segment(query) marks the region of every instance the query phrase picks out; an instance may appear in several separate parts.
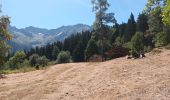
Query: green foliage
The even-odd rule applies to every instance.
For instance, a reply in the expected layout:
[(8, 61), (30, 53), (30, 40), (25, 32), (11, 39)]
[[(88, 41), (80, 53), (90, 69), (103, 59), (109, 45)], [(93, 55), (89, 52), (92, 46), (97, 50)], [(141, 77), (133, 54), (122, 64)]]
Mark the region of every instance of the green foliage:
[(126, 49), (131, 50), (132, 45), (131, 42), (132, 41), (129, 42), (124, 44), (123, 47), (128, 48)]
[(30, 56), (29, 59), (29, 64), (32, 66), (36, 66), (38, 63), (39, 55), (38, 54), (34, 54)]
[(162, 8), (163, 4), (164, 6), (165, 0), (148, 0), (148, 2), (146, 6), (146, 7), (143, 12), (147, 14), (149, 14), (153, 11), (154, 11), (157, 6), (158, 8), (158, 6)]
[(124, 37), (125, 42), (129, 42), (135, 33), (136, 31), (136, 23), (134, 17), (134, 16), (135, 15), (131, 14), (129, 19), (128, 20), (128, 24), (127, 22), (125, 33), (123, 37)]
[(122, 37), (123, 37), (126, 31), (126, 28), (127, 24), (126, 23), (122, 23), (119, 28), (119, 36)]
[(10, 33), (9, 35), (7, 27), (9, 25), (10, 21), (9, 22), (9, 17), (3, 16), (1, 16), (0, 19), (0, 67), (2, 67), (5, 62), (5, 60), (6, 54), (10, 47), (8, 46), (6, 42), (8, 42), (6, 41), (11, 39)]
[(144, 43), (143, 42), (144, 36), (142, 32), (138, 32), (132, 37), (131, 44), (132, 48), (131, 46), (132, 54), (132, 55), (136, 54), (134, 55), (140, 55), (140, 54), (144, 49)]
[(139, 14), (137, 21), (137, 31), (145, 33), (149, 28), (148, 23), (148, 16), (146, 14), (142, 13), (143, 14)]
[(44, 67), (48, 65), (49, 59), (46, 58), (46, 56), (41, 56), (43, 57), (39, 57), (37, 60), (37, 64), (43, 66)]
[(56, 60), (58, 55), (60, 51), (58, 47), (56, 46), (54, 46), (53, 49), (52, 54), (53, 60)]
[(167, 29), (165, 28), (163, 32), (158, 33), (155, 38), (156, 43), (155, 44), (156, 47), (159, 47), (167, 45), (169, 42), (170, 44), (170, 33), (168, 32), (170, 32), (169, 28)]
[(102, 40), (98, 40), (97, 43), (98, 48), (101, 55), (103, 55), (101, 54), (111, 49), (112, 48), (112, 44), (111, 46), (110, 41), (105, 38)]
[(117, 23), (113, 28), (110, 29), (111, 35), (109, 38), (109, 39), (111, 42), (113, 44), (118, 36), (119, 36), (119, 31), (120, 27)]
[(45, 58), (47, 57), (45, 56), (40, 57), (38, 54), (34, 54), (30, 56), (29, 59), (29, 63), (32, 67), (36, 67), (43, 66), (43, 67), (48, 65), (49, 59)]
[(170, 0), (165, 0), (165, 6), (163, 8), (163, 12), (162, 17), (163, 15), (163, 21), (165, 25), (170, 26)]
[(99, 52), (98, 54), (101, 55), (102, 59), (103, 61), (104, 59), (103, 60), (104, 56), (105, 52), (106, 52), (112, 49), (112, 44), (111, 46), (110, 41), (105, 38), (101, 39), (100, 38), (97, 42), (98, 53)]
[[(29, 51), (26, 52), (27, 57), (28, 59), (31, 55), (36, 54), (40, 55), (38, 56), (43, 56), (43, 55), (47, 57), (50, 61), (56, 61), (57, 57), (59, 53), (59, 51), (69, 51), (71, 56), (73, 57), (78, 56), (79, 56), (78, 54), (77, 52), (81, 52), (81, 54), (83, 54), (83, 55), (80, 55), (81, 56), (81, 60), (85, 61), (82, 59), (84, 59), (84, 53), (82, 52), (85, 51), (87, 44), (91, 37), (92, 32), (88, 31), (85, 31), (85, 32), (74, 34), (68, 37), (63, 41), (58, 41), (54, 43), (50, 44), (48, 44), (45, 46), (33, 48)], [(78, 45), (80, 41), (81, 41), (83, 45), (84, 46), (79, 45), (78, 47)], [(78, 48), (80, 48), (80, 46), (81, 46), (81, 48), (79, 51)], [(74, 51), (78, 51), (76, 52)]]
[(58, 55), (57, 59), (57, 63), (61, 64), (62, 63), (67, 63), (71, 62), (70, 52), (66, 51), (61, 51)]
[(93, 11), (95, 12), (96, 16), (96, 18), (93, 26), (95, 30), (101, 30), (101, 29), (103, 25), (103, 20), (104, 20), (103, 16), (105, 16), (106, 12), (107, 8), (108, 10), (109, 4), (107, 0), (91, 0), (93, 7)]
[(84, 54), (85, 50), (85, 47), (83, 43), (81, 42), (83, 41), (80, 41), (74, 50), (73, 55), (73, 61), (78, 62), (83, 62), (85, 58)]
[(12, 74), (19, 73), (23, 73), (36, 70), (35, 68), (28, 66), (23, 67), (18, 69), (8, 69), (0, 70), (0, 74)]
[(92, 37), (89, 41), (88, 43), (85, 51), (86, 59), (88, 59), (92, 56), (96, 54), (99, 54), (99, 50), (97, 44), (97, 40), (96, 42), (95, 37), (92, 36)]
[(23, 51), (20, 51), (16, 52), (14, 56), (10, 58), (8, 62), (7, 61), (7, 66), (12, 69), (19, 69), (17, 68), (22, 67), (23, 64), (26, 63), (25, 60), (26, 55)]
[(101, 35), (98, 37), (100, 38), (109, 36), (107, 35), (109, 32), (108, 23), (109, 25), (111, 24), (115, 25), (117, 23), (115, 17), (114, 18), (114, 13), (106, 13), (107, 10), (109, 6), (108, 0), (91, 0), (93, 7), (93, 11), (94, 11), (96, 16), (94, 17), (96, 17), (94, 22), (93, 27), (95, 31), (95, 34)]
[(123, 38), (119, 37), (117, 37), (115, 41), (115, 45), (118, 46), (122, 46), (120, 45), (124, 44), (124, 42)]
[(5, 62), (5, 60), (6, 54), (10, 47), (5, 43), (7, 42), (0, 41), (0, 68)]
[(162, 13), (161, 9), (159, 6), (155, 8), (156, 9), (152, 11), (149, 15), (148, 24), (149, 28), (149, 32), (153, 34), (154, 36), (157, 32), (158, 33), (163, 31), (163, 25), (161, 13)]

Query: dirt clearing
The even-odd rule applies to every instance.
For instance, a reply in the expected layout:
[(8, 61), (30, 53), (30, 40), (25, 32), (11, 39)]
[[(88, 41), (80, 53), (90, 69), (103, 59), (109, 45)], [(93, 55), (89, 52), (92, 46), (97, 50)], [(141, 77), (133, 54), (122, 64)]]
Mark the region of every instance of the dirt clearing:
[(7, 75), (7, 78), (3, 79), (0, 79), (0, 100), (170, 100), (170, 50), (162, 50), (162, 52), (158, 54), (150, 53), (146, 55), (147, 57), (143, 59), (134, 60), (123, 58), (121, 58), (105, 62), (99, 63), (76, 63), (64, 64), (52, 66), (45, 70), (40, 70), (31, 72), (15, 74)]

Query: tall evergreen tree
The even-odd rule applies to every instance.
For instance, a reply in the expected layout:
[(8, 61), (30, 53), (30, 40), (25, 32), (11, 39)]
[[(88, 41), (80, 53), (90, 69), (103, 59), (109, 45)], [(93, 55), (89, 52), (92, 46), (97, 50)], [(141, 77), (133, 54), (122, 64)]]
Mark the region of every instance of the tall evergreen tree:
[(74, 48), (73, 57), (73, 61), (78, 62), (83, 62), (85, 58), (84, 54), (85, 52), (85, 47), (82, 41), (80, 41), (77, 45), (75, 49)]
[(145, 33), (149, 28), (148, 23), (148, 16), (144, 13), (141, 14), (140, 13), (137, 19), (137, 31)]
[(6, 41), (11, 39), (10, 33), (9, 35), (8, 30), (7, 28), (10, 22), (9, 19), (9, 17), (5, 16), (1, 16), (0, 19), (0, 67), (4, 64), (5, 60), (6, 54), (10, 47), (8, 46), (6, 42), (8, 42)]
[(132, 48), (131, 46), (132, 54), (133, 55), (135, 55), (139, 56), (142, 51), (143, 53), (144, 47), (144, 42), (143, 44), (144, 38), (144, 34), (141, 32), (137, 32), (132, 38), (131, 42)]
[(134, 17), (135, 16), (131, 13), (129, 20), (128, 18), (128, 23), (127, 23), (125, 32), (124, 37), (125, 42), (129, 42), (135, 33), (136, 31), (136, 23)]
[(117, 23), (112, 29), (114, 30), (113, 34), (112, 32), (111, 43), (114, 43), (116, 39), (120, 34), (119, 31), (120, 27)]
[(126, 23), (122, 23), (121, 25), (120, 23), (119, 32), (119, 37), (123, 37), (125, 33), (126, 29), (126, 25), (128, 25)]
[(46, 49), (46, 50), (45, 54), (48, 59), (52, 60), (52, 56), (53, 46), (49, 44), (47, 44)]
[(85, 51), (86, 59), (87, 60), (92, 56), (96, 54), (99, 54), (99, 50), (97, 45), (97, 41), (95, 40), (95, 36), (92, 36), (88, 43), (88, 44)]
[(55, 60), (56, 60), (58, 55), (60, 51), (57, 46), (54, 46), (52, 52), (52, 59)]
[[(109, 35), (107, 34), (109, 33), (108, 30), (109, 29), (107, 25), (109, 23), (115, 24), (116, 22), (116, 21), (114, 17), (114, 13), (107, 13), (105, 12), (109, 9), (107, 8), (111, 5), (108, 2), (108, 0), (92, 0), (93, 10), (95, 12), (96, 16), (93, 26), (94, 30), (99, 41), (101, 41), (101, 46), (103, 46), (98, 49), (103, 50), (104, 50), (104, 45), (103, 47), (104, 43), (103, 45), (104, 41), (104, 38), (108, 38)], [(99, 52), (101, 53), (100, 56), (101, 54), (103, 58), (104, 51)]]
[(154, 9), (152, 9), (154, 10), (150, 12), (148, 20), (149, 30), (149, 32), (153, 34), (154, 36), (157, 32), (158, 33), (163, 31), (163, 27), (162, 16), (161, 17), (162, 11), (160, 6), (158, 6)]

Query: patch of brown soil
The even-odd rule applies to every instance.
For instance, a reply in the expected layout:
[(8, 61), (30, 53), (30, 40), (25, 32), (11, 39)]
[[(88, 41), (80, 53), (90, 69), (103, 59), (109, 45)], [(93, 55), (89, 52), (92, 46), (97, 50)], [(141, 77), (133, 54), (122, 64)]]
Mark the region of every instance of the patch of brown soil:
[(170, 100), (170, 50), (164, 50), (157, 55), (152, 55), (152, 53), (146, 55), (146, 58), (142, 59), (130, 60), (125, 58), (121, 58), (101, 63), (76, 63), (64, 64), (52, 66), (46, 70), (42, 70), (25, 73), (7, 75), (7, 78), (0, 80), (0, 100)]

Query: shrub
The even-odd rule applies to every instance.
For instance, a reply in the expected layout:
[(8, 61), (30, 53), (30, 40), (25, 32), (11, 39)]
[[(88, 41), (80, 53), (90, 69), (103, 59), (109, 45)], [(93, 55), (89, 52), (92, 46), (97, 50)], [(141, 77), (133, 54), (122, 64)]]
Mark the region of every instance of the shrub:
[(71, 61), (70, 52), (66, 51), (61, 51), (58, 55), (57, 59), (57, 63), (69, 63)]
[(22, 63), (24, 63), (26, 55), (23, 51), (20, 51), (16, 52), (14, 56), (10, 58), (6, 65), (10, 68), (12, 69), (16, 69), (17, 68), (22, 67)]
[(155, 46), (158, 47), (164, 46), (168, 44), (168, 33), (164, 32), (161, 32), (157, 34), (155, 40), (156, 41)]
[(118, 46), (122, 46), (120, 45), (124, 44), (123, 38), (119, 37), (118, 36), (115, 40), (115, 45)]
[(29, 59), (29, 63), (32, 67), (37, 65), (38, 63), (39, 55), (38, 54), (34, 54), (30, 56)]
[(133, 56), (138, 57), (140, 55), (141, 51), (144, 51), (144, 43), (143, 42), (144, 36), (142, 32), (138, 32), (132, 37), (131, 42), (131, 48), (132, 52), (131, 50), (132, 55), (135, 55)]
[(48, 60), (46, 56), (44, 56), (40, 57), (38, 54), (34, 54), (30, 56), (29, 59), (29, 63), (32, 67), (36, 67), (38, 70), (39, 66), (43, 66), (43, 67), (48, 65), (49, 59)]
[(92, 37), (88, 42), (85, 52), (86, 58), (86, 60), (90, 58), (92, 56), (96, 54), (99, 54), (99, 50), (97, 44), (97, 40), (96, 42), (95, 37)]
[(43, 57), (39, 57), (37, 60), (37, 63), (42, 66), (43, 66), (43, 67), (48, 65), (49, 59), (46, 58), (46, 56), (41, 56)]

